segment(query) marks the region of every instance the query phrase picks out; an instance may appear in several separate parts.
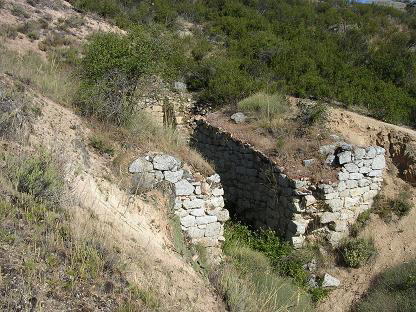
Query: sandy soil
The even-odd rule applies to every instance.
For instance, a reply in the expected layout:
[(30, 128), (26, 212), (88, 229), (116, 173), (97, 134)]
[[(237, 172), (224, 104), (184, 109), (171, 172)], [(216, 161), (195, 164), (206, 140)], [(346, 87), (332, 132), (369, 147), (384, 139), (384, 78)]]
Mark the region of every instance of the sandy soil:
[(128, 279), (144, 288), (149, 287), (163, 299), (165, 306), (169, 306), (174, 311), (225, 311), (223, 304), (205, 278), (194, 270), (182, 257), (175, 252), (171, 242), (165, 203), (163, 198), (157, 194), (144, 198), (130, 195), (118, 187), (109, 169), (109, 160), (97, 154), (87, 146), (90, 132), (81, 119), (69, 110), (39, 95), (36, 101), (42, 105), (42, 115), (36, 122), (29, 142), (35, 147), (46, 147), (62, 157), (67, 178), (72, 191), (74, 215), (80, 216), (75, 225), (81, 233), (88, 222), (95, 222), (107, 239), (121, 250), (129, 264), (127, 271)]
[[(0, 27), (6, 26), (14, 28), (46, 18), (48, 22), (47, 28), (39, 29), (36, 33), (40, 36), (36, 40), (28, 38), (27, 34), (20, 33), (14, 38), (3, 38), (2, 43), (8, 48), (21, 54), (34, 51), (46, 59), (47, 53), (39, 48), (39, 44), (53, 31), (57, 31), (61, 38), (65, 37), (75, 43), (81, 44), (92, 33), (101, 31), (110, 32), (124, 33), (124, 31), (113, 25), (112, 25), (95, 15), (76, 12), (68, 2), (62, 0), (52, 1), (40, 1), (35, 7), (28, 4), (26, 0), (4, 0), (3, 8), (0, 8)], [(70, 26), (60, 31), (58, 26), (64, 21), (72, 18), (82, 18), (84, 23), (74, 28)], [(26, 16), (17, 16), (12, 13), (13, 7), (18, 6), (25, 12)]]
[[(327, 270), (342, 281), (342, 286), (331, 292), (328, 298), (318, 307), (318, 311), (327, 312), (343, 312), (350, 311), (356, 302), (366, 293), (375, 277), (384, 270), (393, 266), (416, 258), (416, 229), (415, 225), (416, 209), (413, 209), (409, 215), (399, 220), (387, 224), (376, 215), (372, 216), (370, 223), (360, 235), (373, 238), (379, 254), (373, 262), (359, 269), (348, 269), (337, 267)], [(383, 140), (390, 132), (399, 132), (410, 137), (414, 140), (416, 136), (416, 132), (410, 129), (388, 124), (353, 112), (349, 112), (339, 109), (331, 109), (330, 122), (331, 129), (342, 133), (352, 143), (361, 145), (376, 144), (384, 144)], [(388, 196), (393, 196), (410, 186), (397, 176), (397, 171), (393, 164), (389, 162), (387, 172), (384, 177), (383, 192)], [(416, 203), (416, 192), (415, 188), (410, 188), (413, 203)]]

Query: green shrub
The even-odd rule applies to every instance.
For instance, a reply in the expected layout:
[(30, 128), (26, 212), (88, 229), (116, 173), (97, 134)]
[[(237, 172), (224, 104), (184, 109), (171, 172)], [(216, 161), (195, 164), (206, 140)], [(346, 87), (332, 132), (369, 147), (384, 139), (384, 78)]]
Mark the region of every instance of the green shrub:
[(119, 1), (113, 0), (103, 0), (99, 1), (91, 0), (76, 0), (74, 6), (80, 9), (95, 12), (104, 17), (108, 17), (113, 18), (120, 14), (121, 12), (121, 8), (119, 4)]
[(21, 90), (19, 85), (11, 87), (4, 87), (4, 89), (0, 83), (0, 137), (17, 140), (25, 139), (29, 134), (33, 122), (41, 113), (39, 107), (35, 105), (30, 97), (25, 94), (24, 90)]
[(219, 106), (223, 106), (229, 104), (235, 104), (240, 100), (246, 97), (258, 89), (258, 82), (251, 76), (241, 68), (241, 60), (230, 57), (214, 57), (205, 61), (201, 69), (206, 76), (191, 76), (190, 81), (191, 88), (196, 85), (205, 89), (204, 90), (200, 97), (202, 101), (214, 103)]
[(347, 240), (341, 244), (339, 248), (340, 254), (345, 265), (352, 268), (358, 268), (366, 264), (373, 258), (376, 256), (377, 252), (375, 248), (373, 240), (369, 239), (357, 238), (353, 238)]
[(11, 12), (14, 16), (19, 17), (29, 18), (30, 17), (28, 13), (27, 13), (23, 7), (17, 4), (13, 4), (12, 7)]
[(169, 81), (179, 75), (184, 65), (183, 56), (179, 41), (175, 40), (173, 36), (159, 28), (134, 27), (127, 36), (113, 33), (100, 33), (93, 36), (85, 47), (85, 56), (80, 63), (81, 86), (79, 90), (76, 103), (81, 112), (85, 115), (93, 115), (103, 121), (112, 122), (120, 125), (128, 123), (131, 117), (135, 103), (134, 98), (138, 80), (145, 75), (157, 74)]
[(389, 269), (376, 277), (373, 285), (369, 290), (367, 294), (357, 305), (355, 310), (359, 312), (385, 312), (396, 311), (411, 312), (415, 310), (416, 304), (416, 261), (412, 260)]
[(301, 104), (299, 118), (302, 123), (302, 124), (310, 126), (321, 124), (325, 122), (327, 118), (328, 104), (318, 101), (320, 102), (314, 103), (306, 103), (302, 105)]
[(6, 24), (7, 25), (1, 25), (0, 28), (0, 36), (4, 36), (6, 38), (15, 40), (18, 35), (18, 32), (15, 26), (11, 26)]
[(251, 230), (246, 226), (236, 223), (228, 223), (225, 229), (225, 237), (224, 252), (226, 254), (236, 246), (246, 246), (256, 251), (260, 252), (268, 258), (275, 272), (284, 276), (288, 276), (293, 278), (297, 285), (301, 286), (305, 286), (309, 275), (304, 268), (304, 265), (312, 259), (312, 255), (306, 251), (300, 251), (294, 250), (290, 244), (282, 241), (274, 231), (267, 230), (256, 232)]

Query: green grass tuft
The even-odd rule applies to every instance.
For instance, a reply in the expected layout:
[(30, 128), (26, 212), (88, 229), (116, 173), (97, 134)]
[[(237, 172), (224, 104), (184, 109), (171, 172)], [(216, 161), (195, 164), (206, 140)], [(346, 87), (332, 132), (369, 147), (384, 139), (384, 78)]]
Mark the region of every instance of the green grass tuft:
[(374, 285), (370, 289), (365, 297), (357, 305), (355, 311), (360, 312), (388, 312), (393, 311), (410, 312), (415, 311), (416, 303), (416, 260), (411, 261), (389, 269), (376, 277)]

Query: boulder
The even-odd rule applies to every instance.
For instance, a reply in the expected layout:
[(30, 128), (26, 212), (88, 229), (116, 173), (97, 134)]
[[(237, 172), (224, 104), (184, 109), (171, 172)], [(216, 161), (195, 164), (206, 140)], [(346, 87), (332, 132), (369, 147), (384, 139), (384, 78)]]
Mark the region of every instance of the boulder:
[(240, 112), (238, 112), (231, 115), (230, 119), (234, 121), (237, 124), (245, 122), (247, 118), (246, 115)]
[(308, 160), (303, 160), (303, 165), (306, 167), (310, 166), (315, 163), (315, 159), (306, 159)]
[(336, 278), (327, 273), (325, 273), (322, 284), (322, 287), (326, 288), (339, 287), (340, 285), (340, 281)]
[(181, 166), (181, 162), (179, 160), (172, 156), (168, 155), (158, 155), (154, 157), (153, 162), (154, 169), (158, 170), (167, 171), (165, 170), (175, 171)]
[(385, 158), (384, 155), (377, 155), (374, 159), (372, 163), (372, 169), (375, 170), (380, 170), (385, 168), (386, 164)]
[(153, 170), (153, 164), (149, 161), (142, 157), (140, 157), (133, 161), (129, 167), (129, 172), (132, 173), (142, 173), (149, 172)]
[(187, 86), (186, 84), (182, 82), (177, 81), (175, 82), (174, 83), (174, 89), (178, 91), (185, 91), (187, 90)]

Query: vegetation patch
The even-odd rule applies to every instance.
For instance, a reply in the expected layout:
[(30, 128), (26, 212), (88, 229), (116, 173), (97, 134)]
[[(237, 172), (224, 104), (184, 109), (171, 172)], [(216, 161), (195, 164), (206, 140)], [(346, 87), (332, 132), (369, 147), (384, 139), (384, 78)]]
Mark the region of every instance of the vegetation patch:
[(76, 104), (82, 114), (96, 117), (102, 121), (114, 123), (118, 125), (127, 125), (134, 112), (134, 99), (139, 78), (145, 75), (156, 74), (160, 75), (167, 80), (177, 76), (184, 61), (183, 54), (180, 44), (180, 40), (159, 28), (146, 28), (137, 26), (126, 35), (111, 33), (103, 33), (97, 34), (90, 39), (85, 49), (85, 56), (82, 60), (80, 71), (82, 82), (78, 92)]
[(365, 228), (365, 226), (369, 224), (370, 218), (372, 211), (373, 210), (369, 209), (364, 212), (361, 213), (357, 218), (355, 222), (350, 228), (350, 232), (351, 236), (356, 237), (357, 237), (361, 230)]
[(375, 278), (374, 284), (370, 289), (365, 297), (356, 305), (356, 311), (361, 312), (381, 312), (398, 311), (409, 312), (414, 311), (416, 304), (416, 260), (411, 261), (389, 269)]
[(119, 26), (128, 30), (133, 24), (160, 25), (175, 33), (181, 26), (180, 21), (184, 20), (193, 25), (192, 34), (187, 40), (189, 44), (187, 79), (188, 88), (199, 92), (201, 102), (219, 106), (234, 104), (246, 97), (266, 90), (271, 93), (278, 91), (300, 97), (339, 101), (348, 107), (359, 106), (377, 118), (396, 123), (415, 125), (414, 112), (416, 107), (414, 75), (416, 56), (412, 49), (415, 33), (414, 27), (415, 21), (414, 8), (410, 7), (404, 12), (388, 7), (340, 1), (326, 2), (269, 2), (260, 4), (256, 1), (209, 1), (205, 2), (167, 1), (154, 1), (146, 0), (139, 3), (121, 0), (94, 1), (90, 0), (77, 0), (74, 5), (83, 10), (92, 11), (110, 19)]
[(244, 247), (234, 247), (227, 250), (227, 255), (230, 259), (229, 262), (222, 266), (216, 277), (217, 288), (224, 294), (226, 301), (231, 311), (259, 311), (263, 312), (270, 311), (311, 311), (312, 307), (309, 297), (300, 289), (291, 283), (289, 279), (281, 277), (274, 272), (268, 258), (263, 254), (250, 248)]
[(388, 198), (382, 195), (376, 197), (373, 209), (374, 213), (378, 214), (385, 222), (391, 222), (394, 216), (400, 218), (409, 214), (409, 213), (413, 207), (413, 204), (411, 200), (409, 191), (403, 191), (393, 198)]
[[(225, 295), (230, 305), (237, 311), (243, 307), (253, 305), (258, 300), (257, 305), (266, 311), (284, 310), (291, 306), (296, 311), (306, 311), (312, 308), (312, 301), (319, 301), (329, 293), (320, 287), (311, 287), (307, 284), (311, 274), (305, 268), (307, 263), (311, 261), (317, 254), (313, 249), (294, 250), (288, 243), (282, 242), (274, 232), (269, 230), (257, 232), (251, 230), (246, 226), (236, 223), (228, 223), (225, 230), (225, 241), (223, 250), (228, 259), (222, 268), (221, 274), (216, 277), (214, 282)], [(269, 306), (263, 306), (263, 297), (269, 297)], [(297, 297), (299, 301), (292, 301)]]
[(123, 264), (116, 251), (104, 245), (99, 233), (86, 236), (80, 235), (73, 226), (74, 222), (64, 208), (66, 192), (63, 183), (62, 171), (55, 159), (46, 153), (36, 153), (15, 158), (6, 155), (6, 165), (0, 174), (0, 250), (6, 251), (0, 254), (0, 270), (1, 274), (0, 293), (0, 309), (5, 311), (22, 309), (29, 310), (45, 309), (54, 311), (72, 309), (82, 311), (85, 307), (114, 310), (121, 306), (129, 305), (130, 311), (147, 310), (154, 307), (149, 300), (143, 300), (144, 296), (130, 290), (130, 285), (124, 278), (121, 272)]
[(0, 137), (11, 139), (17, 139), (26, 136), (31, 126), (31, 122), (35, 119), (38, 113), (30, 98), (26, 95), (22, 89), (17, 86), (8, 86), (0, 84)]
[(100, 135), (94, 135), (90, 137), (90, 141), (89, 145), (98, 151), (99, 153), (103, 155), (107, 155), (111, 157), (114, 156), (115, 151), (113, 145), (110, 141), (110, 140)]
[(372, 259), (376, 256), (377, 252), (372, 239), (356, 238), (351, 238), (342, 243), (339, 249), (340, 254), (342, 258), (344, 264), (348, 267), (354, 268), (358, 268), (368, 263)]

